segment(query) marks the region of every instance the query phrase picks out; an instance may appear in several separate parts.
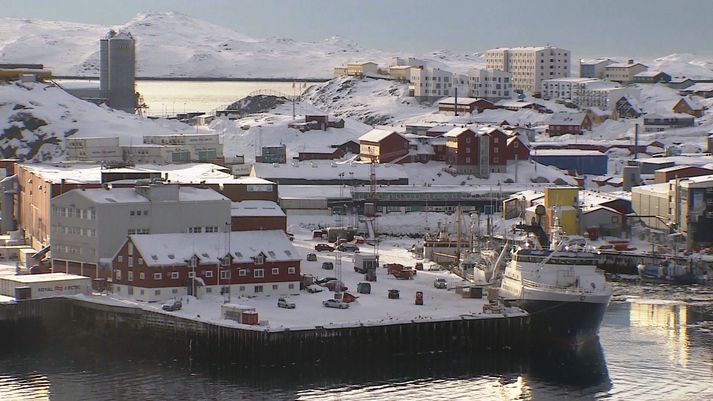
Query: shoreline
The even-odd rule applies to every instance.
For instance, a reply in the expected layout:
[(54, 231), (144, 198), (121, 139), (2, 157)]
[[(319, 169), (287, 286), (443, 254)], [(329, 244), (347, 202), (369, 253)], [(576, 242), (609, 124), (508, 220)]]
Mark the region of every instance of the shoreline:
[[(136, 81), (179, 81), (194, 82), (326, 82), (330, 80), (326, 78), (243, 78), (216, 77), (136, 77)], [(52, 77), (52, 79), (63, 80), (85, 80), (89, 81), (94, 80), (100, 80), (99, 76), (72, 76), (58, 75)]]

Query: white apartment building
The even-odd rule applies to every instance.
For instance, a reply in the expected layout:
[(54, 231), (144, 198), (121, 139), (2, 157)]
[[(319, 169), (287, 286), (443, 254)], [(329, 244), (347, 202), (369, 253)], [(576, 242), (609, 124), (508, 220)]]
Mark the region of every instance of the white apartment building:
[(569, 77), (570, 51), (559, 48), (547, 46), (548, 47), (533, 47), (499, 48), (486, 51), (486, 68), (504, 71), (512, 74), (512, 90), (522, 90), (534, 95), (539, 94), (541, 90), (542, 80)]
[(579, 70), (581, 78), (591, 78), (604, 79), (605, 77), (606, 67), (611, 64), (614, 64), (615, 62), (609, 59), (605, 58), (600, 58), (596, 59), (580, 59), (580, 68)]
[(470, 69), (468, 73), (469, 96), (478, 98), (482, 98), (492, 100), (508, 99), (512, 97), (512, 74), (504, 71), (491, 69)]
[[(438, 68), (422, 67), (410, 69), (410, 84), (409, 89), (413, 96), (419, 99), (426, 100), (434, 100), (448, 96), (452, 96), (453, 80), (453, 74), (448, 71), (442, 70)], [(464, 97), (467, 94), (463, 93)]]
[(640, 63), (636, 63), (632, 60), (628, 60), (627, 63), (616, 63), (605, 66), (605, 78), (610, 81), (622, 83), (627, 83), (632, 82), (635, 75), (648, 70), (648, 67)]
[(70, 137), (65, 140), (65, 148), (67, 159), (77, 161), (122, 161), (122, 154), (118, 137), (94, 137), (76, 138)]
[(589, 78), (579, 78), (570, 77), (542, 81), (542, 97), (545, 99), (557, 99), (569, 101), (581, 108), (597, 107), (603, 110), (612, 110), (619, 99), (624, 96), (631, 96), (638, 97), (638, 88), (624, 88), (617, 84), (599, 79)]
[(134, 234), (223, 232), (230, 229), (231, 200), (211, 189), (206, 188), (180, 187), (176, 184), (146, 183), (132, 188), (117, 188), (75, 189), (52, 198), (50, 240), (54, 272), (71, 272), (75, 274), (105, 277), (108, 264), (128, 236)]

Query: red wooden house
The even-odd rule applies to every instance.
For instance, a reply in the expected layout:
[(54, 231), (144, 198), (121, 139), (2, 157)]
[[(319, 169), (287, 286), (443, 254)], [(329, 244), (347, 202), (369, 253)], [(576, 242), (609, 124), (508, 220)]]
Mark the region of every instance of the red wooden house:
[(498, 128), (486, 128), (480, 131), (482, 134), (489, 137), (489, 164), (491, 172), (506, 172), (507, 162), (507, 145), (508, 135)]
[(187, 295), (201, 296), (207, 293), (220, 294), (229, 293), (234, 296), (285, 295), (299, 293), (300, 271), (300, 255), (282, 230), (192, 234), (187, 233), (130, 235), (112, 259), (112, 290), (116, 295), (147, 302), (161, 301)]
[(485, 177), (489, 176), (490, 169), (489, 164), (489, 136), (476, 132), (469, 128), (463, 127), (459, 127), (451, 130), (444, 135), (446, 142), (446, 162), (450, 165), (450, 169), (459, 174), (471, 174), (481, 177)]
[(585, 113), (569, 113), (563, 112), (559, 113), (553, 114), (546, 131), (551, 136), (558, 136), (568, 134), (572, 134), (577, 135), (582, 134), (584, 130), (591, 130), (592, 124), (589, 116)]
[(373, 158), (377, 158), (379, 163), (388, 163), (409, 153), (409, 143), (407, 139), (394, 131), (379, 129), (374, 129), (359, 137), (360, 147), (360, 156), (362, 160), (370, 161)]

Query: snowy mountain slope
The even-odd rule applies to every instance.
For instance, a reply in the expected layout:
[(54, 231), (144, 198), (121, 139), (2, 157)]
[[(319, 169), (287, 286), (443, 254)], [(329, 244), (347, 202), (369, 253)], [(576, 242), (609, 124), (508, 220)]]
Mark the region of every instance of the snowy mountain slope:
[(434, 108), (419, 105), (414, 98), (408, 96), (408, 84), (392, 81), (367, 78), (353, 78), (339, 77), (322, 84), (314, 85), (305, 92), (303, 99), (322, 110), (330, 112), (336, 116), (353, 118), (370, 125), (390, 124), (406, 118), (432, 112)]
[(99, 63), (99, 39), (110, 29), (130, 31), (137, 41), (137, 76), (190, 77), (285, 77), (303, 78), (331, 76), (333, 67), (338, 64), (359, 59), (373, 59), (384, 62), (388, 56), (380, 51), (362, 49), (354, 43), (341, 37), (331, 37), (318, 42), (300, 42), (284, 38), (255, 39), (226, 28), (175, 12), (160, 13), (149, 12), (138, 14), (126, 24), (114, 27), (64, 22), (7, 18), (0, 18), (0, 58), (7, 62), (27, 62), (44, 63), (58, 75), (98, 75)]
[(142, 135), (178, 132), (185, 132), (191, 128), (181, 123), (143, 119), (123, 112), (97, 106), (74, 97), (54, 86), (40, 83), (8, 84), (0, 85), (0, 153), (0, 157), (27, 160), (33, 159), (46, 161), (61, 159), (63, 155), (63, 140), (67, 137), (121, 137), (121, 144), (142, 143)]

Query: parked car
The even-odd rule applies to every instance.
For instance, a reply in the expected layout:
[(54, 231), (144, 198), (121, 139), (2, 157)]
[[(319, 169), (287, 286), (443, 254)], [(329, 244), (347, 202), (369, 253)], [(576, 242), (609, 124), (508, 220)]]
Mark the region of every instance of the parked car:
[(337, 248), (339, 251), (346, 252), (359, 252), (359, 248), (356, 244), (350, 243), (342, 243), (344, 244), (340, 244)]
[(326, 251), (330, 252), (335, 250), (335, 248), (330, 245), (326, 243), (319, 243), (315, 245), (315, 250), (319, 252)]
[(306, 288), (309, 293), (315, 293), (322, 292), (324, 289), (325, 288), (317, 284), (313, 284), (306, 287)]
[(316, 254), (312, 253), (308, 253), (306, 259), (308, 261), (317, 261), (317, 257)]
[(334, 266), (332, 262), (323, 262), (322, 265), (322, 269), (329, 270), (333, 270), (334, 268)]
[(442, 289), (446, 289), (447, 287), (447, 283), (446, 279), (442, 278), (438, 278), (434, 280), (434, 287), (437, 288)]
[(286, 234), (288, 238), (290, 241), (294, 241), (295, 236), (294, 235), (293, 233), (286, 232)]
[(296, 306), (294, 302), (289, 301), (285, 298), (282, 298), (282, 297), (278, 299), (277, 306), (281, 308), (292, 309), (294, 309)]
[(349, 304), (335, 299), (329, 299), (322, 302), (323, 306), (327, 307), (343, 309), (349, 308)]
[(315, 284), (320, 285), (322, 285), (328, 282), (335, 280), (337, 280), (337, 278), (333, 277), (327, 277), (317, 280), (315, 280)]
[(348, 289), (349, 288), (344, 285), (344, 283), (338, 280), (331, 280), (331, 281), (324, 283), (323, 286), (327, 288), (331, 291), (338, 291), (336, 290), (343, 291), (347, 291)]
[(177, 311), (181, 309), (182, 308), (182, 304), (181, 300), (172, 300), (162, 305), (162, 309), (165, 311)]

